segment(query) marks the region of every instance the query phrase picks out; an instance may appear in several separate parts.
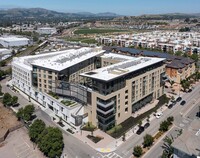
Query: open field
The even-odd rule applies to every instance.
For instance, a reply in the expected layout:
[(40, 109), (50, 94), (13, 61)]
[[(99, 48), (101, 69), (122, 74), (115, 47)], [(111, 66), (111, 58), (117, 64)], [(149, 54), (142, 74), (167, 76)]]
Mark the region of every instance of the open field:
[(11, 110), (8, 109), (3, 106), (1, 102), (0, 104), (0, 137), (2, 137), (8, 129), (20, 124), (21, 124), (17, 119), (16, 117)]
[(78, 42), (90, 44), (94, 44), (98, 42), (93, 38), (89, 38), (79, 37), (72, 37), (68, 38), (69, 37), (63, 39), (67, 41)]
[(128, 30), (114, 29), (103, 29), (97, 28), (93, 29), (87, 28), (82, 28), (84, 29), (79, 29), (75, 31), (74, 30), (74, 34), (85, 34), (83, 35), (90, 34), (100, 34), (109, 33), (124, 32), (130, 32)]

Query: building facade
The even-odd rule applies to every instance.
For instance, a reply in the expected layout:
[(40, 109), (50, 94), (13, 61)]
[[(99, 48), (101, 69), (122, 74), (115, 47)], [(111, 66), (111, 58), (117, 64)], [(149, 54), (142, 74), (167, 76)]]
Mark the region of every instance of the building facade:
[[(69, 50), (25, 57), (15, 58), (12, 63), (12, 84), (17, 88), (38, 102), (44, 109), (48, 110), (55, 115), (61, 117), (75, 128), (80, 127), (83, 123), (90, 122), (94, 125), (105, 131), (121, 123), (130, 117), (135, 112), (153, 100), (158, 98), (164, 94), (164, 86), (163, 77), (165, 74), (165, 58), (136, 57), (128, 56), (104, 51), (100, 48), (82, 48), (75, 50)], [(66, 102), (73, 102), (73, 105), (65, 105)]]

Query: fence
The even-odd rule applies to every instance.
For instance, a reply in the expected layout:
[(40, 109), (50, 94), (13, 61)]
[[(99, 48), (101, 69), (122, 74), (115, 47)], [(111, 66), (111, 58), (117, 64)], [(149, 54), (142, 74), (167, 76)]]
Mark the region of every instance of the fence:
[(21, 122), (20, 124), (17, 125), (8, 129), (2, 137), (0, 137), (0, 143), (4, 141), (10, 132), (12, 132), (24, 126)]

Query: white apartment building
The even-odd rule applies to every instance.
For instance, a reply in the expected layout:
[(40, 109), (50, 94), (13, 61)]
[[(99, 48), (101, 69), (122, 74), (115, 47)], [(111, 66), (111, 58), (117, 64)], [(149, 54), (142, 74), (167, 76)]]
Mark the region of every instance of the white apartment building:
[(174, 51), (172, 52), (181, 51), (185, 51), (190, 50), (192, 54), (193, 50), (198, 51), (199, 51), (200, 45), (200, 33), (194, 32), (176, 32), (170, 31), (172, 32), (160, 31), (154, 31), (152, 32), (139, 33), (128, 35), (122, 35), (106, 37), (100, 37), (97, 39), (101, 44), (110, 45), (108, 46), (114, 45), (123, 47), (136, 46), (136, 47), (149, 48), (158, 49), (162, 51)]

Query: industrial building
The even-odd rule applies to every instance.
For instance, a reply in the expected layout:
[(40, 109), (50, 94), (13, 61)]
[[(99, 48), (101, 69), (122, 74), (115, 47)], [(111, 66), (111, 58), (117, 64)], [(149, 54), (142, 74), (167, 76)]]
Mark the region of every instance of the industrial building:
[(57, 32), (56, 28), (46, 27), (42, 27), (44, 28), (38, 28), (37, 31), (39, 34), (50, 35), (55, 34)]
[(0, 37), (0, 45), (1, 45), (6, 48), (11, 47), (17, 47), (24, 46), (28, 45), (30, 40), (28, 38), (20, 37), (11, 36), (7, 36), (5, 37)]
[(163, 77), (165, 74), (165, 58), (139, 57), (134, 57), (108, 52), (99, 47), (95, 48), (81, 48), (76, 50), (74, 49), (38, 55), (15, 58), (12, 63), (12, 84), (17, 88), (35, 100), (45, 109), (49, 111), (49, 116), (55, 115), (61, 118), (70, 124), (76, 129), (80, 129), (81, 125), (89, 121), (94, 125), (105, 131), (121, 123), (130, 117), (133, 113), (153, 100), (158, 98), (164, 94), (164, 86)]

